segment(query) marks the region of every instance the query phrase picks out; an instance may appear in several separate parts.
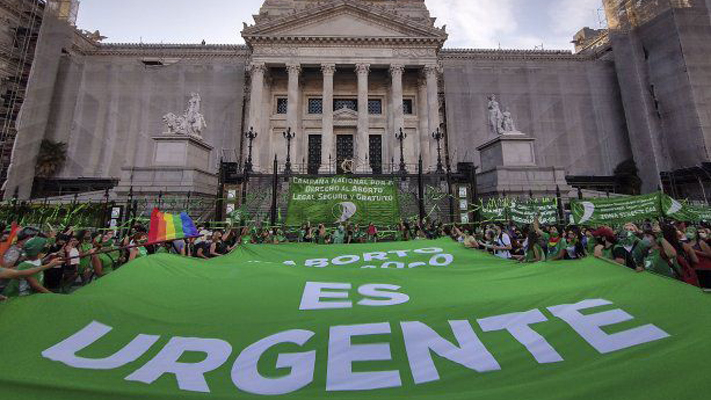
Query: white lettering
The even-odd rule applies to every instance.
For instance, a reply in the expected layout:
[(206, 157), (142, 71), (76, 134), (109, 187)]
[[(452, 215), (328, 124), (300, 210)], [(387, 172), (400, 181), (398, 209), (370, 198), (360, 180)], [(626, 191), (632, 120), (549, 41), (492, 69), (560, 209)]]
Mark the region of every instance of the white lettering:
[[(351, 285), (346, 283), (329, 283), (307, 282), (303, 294), (299, 310), (303, 311), (308, 310), (335, 309), (352, 308), (352, 301), (337, 302), (335, 301), (324, 302), (320, 299), (348, 299), (349, 295), (347, 291), (351, 289)], [(326, 289), (335, 291), (328, 292)], [(339, 290), (337, 293), (335, 290)]]
[(103, 358), (92, 359), (76, 356), (76, 353), (91, 345), (110, 332), (114, 328), (94, 321), (70, 337), (50, 348), (42, 352), (42, 356), (51, 360), (61, 362), (68, 366), (81, 369), (105, 370), (116, 369), (136, 360), (140, 357), (159, 340), (159, 336), (140, 334), (127, 345), (111, 356)]
[(276, 364), (276, 368), (290, 368), (291, 374), (278, 378), (266, 378), (259, 373), (258, 364), (261, 357), (266, 351), (277, 344), (286, 343), (291, 343), (302, 346), (314, 336), (314, 332), (303, 330), (291, 330), (270, 336), (255, 343), (248, 347), (240, 354), (235, 362), (231, 373), (233, 382), (238, 388), (247, 392), (259, 395), (281, 395), (291, 393), (303, 388), (312, 382), (314, 374), (316, 355), (316, 351), (288, 354), (279, 354)]
[(634, 317), (619, 309), (594, 314), (584, 315), (579, 312), (581, 310), (613, 304), (609, 301), (601, 299), (587, 300), (574, 304), (561, 305), (547, 308), (551, 313), (567, 323), (594, 348), (602, 354), (606, 354), (642, 344), (668, 338), (669, 334), (654, 325), (650, 324), (636, 328), (612, 334), (605, 333), (601, 328), (607, 326), (632, 320)]
[(468, 321), (448, 321), (459, 344), (458, 347), (439, 336), (436, 332), (426, 325), (420, 322), (402, 322), (401, 325), (408, 358), (416, 385), (440, 380), (440, 376), (432, 359), (431, 351), (442, 357), (478, 372), (484, 372), (500, 370), (500, 366), (493, 356), (485, 347), (473, 330)]
[(561, 362), (563, 359), (551, 345), (538, 333), (531, 329), (529, 325), (547, 321), (547, 319), (539, 310), (535, 309), (527, 312), (508, 314), (477, 320), (483, 331), (487, 332), (503, 330), (507, 330), (515, 339), (525, 346), (528, 351), (533, 355), (537, 362), (541, 364)]
[[(125, 378), (126, 380), (151, 384), (167, 373), (174, 374), (180, 390), (209, 393), (210, 389), (203, 374), (214, 370), (223, 365), (231, 354), (232, 348), (230, 344), (222, 340), (212, 339), (173, 337), (157, 355), (134, 373)], [(203, 352), (207, 355), (203, 361), (196, 363), (186, 363), (177, 361), (187, 352)]]
[(375, 300), (367, 298), (358, 302), (358, 305), (375, 307), (392, 306), (407, 303), (410, 299), (407, 294), (396, 292), (401, 288), (400, 286), (385, 284), (368, 284), (360, 287), (359, 286), (358, 293), (365, 297), (384, 298), (387, 300)]
[(402, 386), (399, 371), (363, 372), (353, 372), (352, 367), (354, 362), (361, 361), (382, 361), (391, 360), (390, 344), (386, 343), (353, 345), (351, 341), (351, 337), (368, 335), (391, 334), (390, 323), (371, 324), (347, 326), (335, 326), (330, 328), (327, 370), (327, 378), (326, 391), (353, 391), (370, 390)]

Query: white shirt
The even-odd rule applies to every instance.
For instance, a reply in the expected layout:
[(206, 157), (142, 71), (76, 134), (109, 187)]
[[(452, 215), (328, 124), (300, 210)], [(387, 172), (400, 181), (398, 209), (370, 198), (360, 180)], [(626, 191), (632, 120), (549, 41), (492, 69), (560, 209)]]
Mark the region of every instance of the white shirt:
[[(79, 257), (80, 253), (77, 248), (73, 248), (69, 250), (69, 256), (68, 265), (73, 266), (78, 265), (80, 262), (80, 258), (77, 257)], [(76, 257), (78, 258), (74, 258), (75, 257)]]
[[(503, 232), (500, 237), (496, 241), (496, 247), (511, 247), (511, 241), (509, 235)], [(495, 253), (496, 256), (505, 259), (510, 259), (511, 257), (510, 251), (506, 250), (497, 250)]]

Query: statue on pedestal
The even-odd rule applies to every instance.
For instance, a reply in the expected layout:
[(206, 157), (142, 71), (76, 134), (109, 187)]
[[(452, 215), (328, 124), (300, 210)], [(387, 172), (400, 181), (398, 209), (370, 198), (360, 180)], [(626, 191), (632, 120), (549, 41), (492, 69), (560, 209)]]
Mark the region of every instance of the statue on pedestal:
[(492, 94), (489, 98), (488, 108), (489, 122), (489, 126), (490, 132), (493, 136), (497, 136), (503, 134), (503, 114), (501, 110), (499, 102), (496, 100), (496, 96)]
[(503, 120), (502, 124), (503, 134), (505, 134), (513, 132), (518, 132), (515, 125), (511, 112), (507, 109), (503, 114)]
[(203, 140), (201, 134), (203, 130), (208, 128), (204, 117), (201, 113), (201, 96), (197, 93), (191, 93), (191, 97), (188, 103), (188, 108), (181, 117), (173, 113), (169, 113), (163, 117), (163, 122), (169, 131), (165, 134), (176, 135), (187, 135), (195, 138), (199, 140)]
[(492, 94), (489, 98), (488, 109), (489, 131), (494, 136), (498, 136), (518, 132), (512, 114), (508, 108), (503, 113), (501, 110), (501, 105), (497, 100), (495, 95)]

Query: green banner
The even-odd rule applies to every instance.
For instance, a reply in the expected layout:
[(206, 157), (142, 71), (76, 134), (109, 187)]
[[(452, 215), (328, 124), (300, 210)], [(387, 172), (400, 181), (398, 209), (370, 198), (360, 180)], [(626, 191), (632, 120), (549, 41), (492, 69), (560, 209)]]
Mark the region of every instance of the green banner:
[(537, 216), (540, 224), (555, 225), (559, 223), (558, 218), (558, 204), (556, 199), (534, 199), (526, 201), (513, 201), (510, 206), (510, 218), (515, 224), (520, 225), (532, 224)]
[(293, 177), (291, 182), (289, 203), (286, 224), (292, 226), (300, 225), (306, 222), (330, 224), (348, 221), (352, 223), (365, 225), (372, 223), (379, 225), (392, 225), (398, 223), (400, 219), (398, 195), (398, 189), (394, 181), (368, 178), (355, 178), (339, 176), (340, 177), (310, 178)]
[(490, 256), (446, 240), (335, 246), (293, 244), (278, 246), (244, 246), (227, 256), (206, 261), (163, 255), (141, 258), (72, 295), (35, 295), (0, 304), (0, 349), (5, 366), (0, 373), (0, 398), (29, 400), (162, 399), (259, 399), (275, 395), (287, 400), (339, 399), (446, 400), (577, 399), (656, 400), (708, 398), (708, 363), (711, 358), (711, 298), (697, 289), (672, 280), (595, 259), (522, 265)]
[(505, 198), (501, 198), (495, 199), (493, 198), (486, 201), (481, 200), (481, 205), (480, 216), (483, 221), (500, 222), (504, 222), (508, 220), (508, 216), (507, 211), (510, 201)]
[(649, 195), (599, 199), (577, 200), (571, 202), (571, 207), (573, 219), (573, 224), (589, 226), (612, 225), (623, 224), (629, 222), (637, 222), (649, 219), (657, 219), (661, 214), (660, 193), (649, 194)]
[(681, 202), (674, 199), (667, 195), (661, 194), (661, 205), (665, 216), (679, 221), (692, 222), (711, 221), (711, 208), (692, 205), (685, 202)]
[(558, 220), (557, 199), (543, 199), (521, 200), (502, 198), (498, 199), (490, 199), (486, 202), (482, 201), (481, 208), (481, 216), (484, 221), (501, 222), (511, 221), (518, 225), (532, 224), (537, 215), (540, 223), (550, 225), (558, 224)]

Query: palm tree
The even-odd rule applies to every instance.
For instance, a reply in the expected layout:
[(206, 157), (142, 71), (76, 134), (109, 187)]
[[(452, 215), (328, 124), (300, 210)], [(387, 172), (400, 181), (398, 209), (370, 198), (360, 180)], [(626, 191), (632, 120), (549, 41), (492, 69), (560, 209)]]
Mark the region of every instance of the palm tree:
[(67, 147), (66, 143), (52, 141), (48, 139), (44, 139), (41, 144), (40, 150), (37, 158), (36, 167), (36, 176), (42, 178), (50, 178), (59, 172), (63, 166), (67, 158)]

